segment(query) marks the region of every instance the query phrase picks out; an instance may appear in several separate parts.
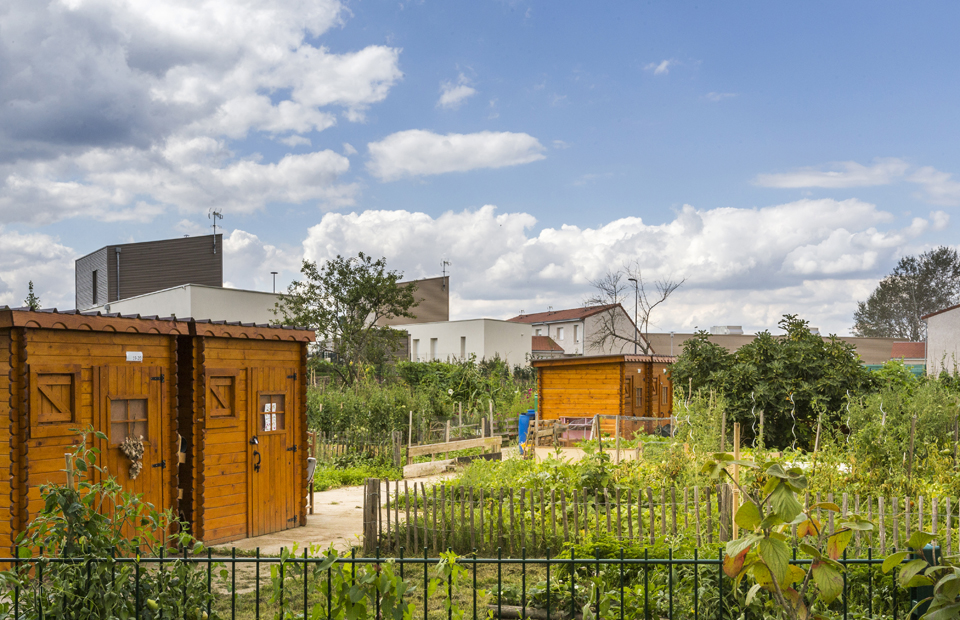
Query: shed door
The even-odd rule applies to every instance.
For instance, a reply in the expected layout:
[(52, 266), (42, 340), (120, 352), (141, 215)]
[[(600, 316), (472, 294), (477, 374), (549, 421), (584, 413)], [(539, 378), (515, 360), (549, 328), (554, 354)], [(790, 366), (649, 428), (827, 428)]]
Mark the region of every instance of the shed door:
[(295, 465), (297, 409), (296, 370), (292, 368), (261, 368), (251, 370), (252, 378), (251, 401), (254, 405), (253, 414), (250, 418), (251, 433), (256, 442), (248, 444), (250, 469), (250, 521), (249, 526), (250, 536), (264, 535), (295, 527), (297, 522)]
[[(100, 465), (107, 467), (107, 475), (114, 477), (126, 491), (142, 495), (144, 500), (159, 510), (166, 509), (164, 474), (162, 420), (164, 413), (162, 399), (164, 377), (159, 366), (104, 366), (98, 368), (96, 427), (107, 435), (107, 441), (98, 441), (101, 450)], [(121, 445), (128, 436), (135, 439), (141, 437), (144, 448), (140, 472), (131, 477), (131, 461), (121, 449)]]

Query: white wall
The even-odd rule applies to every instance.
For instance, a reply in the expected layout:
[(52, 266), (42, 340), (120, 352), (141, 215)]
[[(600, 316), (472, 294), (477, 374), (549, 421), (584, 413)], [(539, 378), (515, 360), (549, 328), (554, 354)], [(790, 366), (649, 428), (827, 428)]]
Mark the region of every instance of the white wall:
[[(548, 336), (564, 349), (564, 354), (569, 355), (580, 355), (584, 354), (585, 339), (584, 338), (584, 322), (580, 320), (569, 321), (532, 325), (532, 335), (536, 335), (537, 329), (541, 330), (540, 336)], [(575, 341), (574, 334), (574, 327), (579, 326), (579, 341)], [(563, 328), (563, 339), (559, 339), (559, 329)]]
[(953, 373), (960, 365), (960, 307), (936, 315), (926, 319), (927, 325), (926, 367), (928, 374), (937, 375), (943, 370)]
[(190, 284), (113, 302), (89, 310), (96, 311), (126, 314), (154, 315), (162, 317), (176, 316), (180, 318), (187, 318), (245, 322), (261, 324), (275, 324), (279, 322), (272, 311), (280, 295), (266, 292), (214, 287)]
[(393, 325), (394, 328), (407, 331), (410, 336), (411, 361), (431, 361), (430, 339), (437, 339), (436, 359), (443, 361), (461, 359), (461, 338), (466, 338), (463, 358), (468, 358), (473, 354), (478, 359), (492, 359), (497, 355), (511, 365), (524, 365), (528, 363), (532, 344), (532, 329), (529, 325), (491, 319), (475, 319), (469, 320), (415, 324)]

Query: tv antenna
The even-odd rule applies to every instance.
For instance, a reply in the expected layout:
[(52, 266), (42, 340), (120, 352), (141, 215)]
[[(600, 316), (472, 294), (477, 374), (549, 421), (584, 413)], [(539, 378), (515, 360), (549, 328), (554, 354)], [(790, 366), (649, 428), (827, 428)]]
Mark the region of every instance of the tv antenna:
[(451, 262), (446, 260), (447, 259), (442, 259), (441, 263), (442, 271), (442, 290), (445, 290), (447, 274), (447, 267), (451, 265)]
[(222, 210), (218, 210), (211, 208), (208, 212), (208, 218), (213, 220), (213, 253), (216, 254), (217, 250), (216, 245), (217, 223), (217, 219), (223, 220)]

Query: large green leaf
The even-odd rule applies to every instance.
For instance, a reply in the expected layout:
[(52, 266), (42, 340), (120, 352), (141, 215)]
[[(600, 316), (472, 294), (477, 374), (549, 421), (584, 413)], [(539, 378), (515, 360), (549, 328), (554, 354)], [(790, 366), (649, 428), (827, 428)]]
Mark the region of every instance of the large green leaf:
[(735, 556), (740, 554), (743, 550), (747, 549), (762, 539), (762, 536), (754, 533), (750, 533), (742, 538), (730, 541), (726, 544), (725, 549), (726, 555), (731, 555)]
[(929, 565), (925, 559), (914, 559), (903, 566), (898, 576), (898, 581), (901, 585), (901, 587), (906, 587), (913, 577), (917, 575)]
[(794, 492), (782, 481), (771, 494), (771, 503), (775, 513), (778, 516), (785, 522), (790, 522), (802, 511), (802, 507), (796, 498)]
[(841, 573), (832, 566), (819, 561), (813, 563), (811, 570), (813, 579), (820, 591), (820, 596), (825, 603), (829, 604), (839, 596), (843, 590), (843, 578)]
[(747, 530), (755, 530), (760, 523), (762, 518), (759, 508), (752, 502), (746, 502), (740, 506), (735, 516), (735, 521), (738, 526)]
[(920, 550), (930, 542), (936, 539), (935, 535), (931, 533), (922, 531), (914, 531), (907, 542), (908, 547), (916, 550)]
[(895, 553), (885, 558), (881, 568), (883, 573), (887, 573), (894, 567), (902, 563), (902, 562), (910, 553), (906, 551)]
[(788, 547), (784, 542), (773, 539), (765, 538), (759, 542), (758, 549), (758, 555), (770, 571), (773, 578), (780, 582), (784, 580), (787, 574), (790, 557), (790, 552)]

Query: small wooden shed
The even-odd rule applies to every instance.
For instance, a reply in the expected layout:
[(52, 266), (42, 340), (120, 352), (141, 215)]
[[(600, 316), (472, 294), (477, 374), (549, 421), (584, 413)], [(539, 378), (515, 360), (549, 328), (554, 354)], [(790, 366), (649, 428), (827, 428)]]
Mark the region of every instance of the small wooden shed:
[[(640, 429), (654, 433), (659, 427), (669, 424), (672, 413), (673, 388), (668, 368), (677, 358), (657, 355), (604, 355), (535, 360), (530, 364), (538, 370), (538, 419), (553, 420), (564, 418), (590, 418), (596, 415), (645, 418), (645, 420), (622, 424), (620, 430), (627, 438)], [(605, 433), (614, 431), (616, 418), (601, 418), (601, 428)]]
[[(101, 465), (125, 487), (159, 508), (175, 510), (186, 518), (197, 537), (208, 543), (220, 543), (305, 524), (306, 452), (300, 449), (306, 442), (305, 368), (308, 343), (314, 340), (313, 331), (265, 325), (215, 323), (181, 319), (0, 308), (0, 547), (7, 549), (42, 507), (39, 484), (64, 481), (64, 454), (79, 442), (75, 429), (91, 426), (107, 435), (107, 441), (97, 441)], [(118, 447), (125, 437), (143, 437), (144, 453), (140, 474), (130, 477), (130, 462)]]

